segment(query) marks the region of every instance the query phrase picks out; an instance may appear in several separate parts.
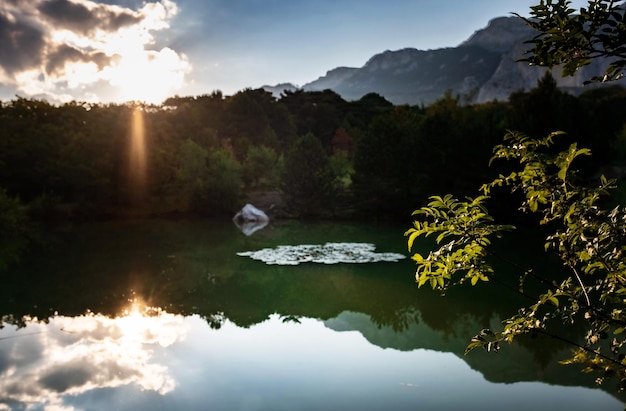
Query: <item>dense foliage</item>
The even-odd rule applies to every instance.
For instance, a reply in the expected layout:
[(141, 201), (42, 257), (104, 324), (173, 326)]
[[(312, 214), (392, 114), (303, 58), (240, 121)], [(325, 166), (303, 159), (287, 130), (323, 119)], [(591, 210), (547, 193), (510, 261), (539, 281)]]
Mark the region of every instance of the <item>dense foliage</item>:
[[(588, 144), (595, 152), (587, 171), (592, 174), (604, 165), (619, 164), (624, 155), (624, 123), (626, 91), (619, 87), (591, 90), (576, 98), (559, 90), (550, 78), (545, 79), (532, 91), (516, 93), (510, 101), (465, 106), (458, 96), (447, 95), (428, 107), (394, 106), (374, 93), (355, 101), (346, 101), (333, 92), (287, 92), (279, 100), (263, 90), (244, 90), (230, 97), (216, 93), (195, 97), (173, 97), (160, 106), (135, 105), (106, 105), (72, 102), (58, 106), (34, 99), (17, 98), (0, 104), (0, 187), (9, 198), (18, 199), (32, 218), (91, 218), (195, 213), (232, 216), (256, 192), (277, 192), (285, 200), (277, 212), (290, 216), (329, 217), (373, 217), (379, 219), (403, 219), (417, 201), (442, 188), (467, 196), (496, 171), (488, 167), (489, 148), (498, 143), (506, 129), (517, 129), (532, 134), (560, 128)], [(132, 151), (139, 140), (143, 145), (143, 180), (138, 188), (138, 165)], [(310, 148), (303, 147), (305, 136)]]
[[(504, 320), (499, 330), (484, 329), (471, 339), (466, 351), (479, 347), (498, 352), (502, 342), (511, 342), (523, 335), (546, 335), (569, 343), (576, 348), (565, 364), (582, 364), (585, 372), (595, 372), (599, 383), (607, 379), (616, 381), (619, 392), (626, 389), (626, 225), (626, 212), (623, 199), (611, 194), (619, 180), (607, 178), (606, 173), (623, 176), (626, 169), (622, 149), (622, 131), (611, 141), (602, 139), (604, 124), (624, 119), (612, 110), (587, 105), (598, 89), (579, 99), (562, 95), (551, 77), (544, 77), (535, 91), (512, 96), (511, 102), (536, 113), (530, 123), (514, 122), (514, 126), (526, 132), (508, 131), (503, 143), (495, 146), (492, 163), (504, 158), (516, 164), (484, 184), (479, 197), (432, 196), (429, 203), (415, 211), (414, 227), (407, 231), (409, 250), (419, 237), (435, 236), (436, 245), (426, 256), (416, 252), (413, 257), (418, 266), (416, 276), (419, 287), (425, 284), (443, 291), (452, 285), (469, 281), (472, 285), (492, 280), (512, 286), (511, 281), (518, 281), (517, 291), (528, 299), (528, 305), (520, 307), (517, 313)], [(527, 62), (550, 67), (561, 65), (565, 75), (571, 75), (596, 58), (609, 58), (605, 76), (590, 81), (605, 81), (620, 78), (626, 65), (626, 12), (615, 1), (593, 0), (576, 15), (568, 0), (542, 1), (532, 9), (532, 18), (525, 21), (540, 32), (531, 42), (533, 47)], [(509, 187), (522, 212), (539, 215), (536, 219), (525, 219), (539, 225), (545, 239), (545, 250), (558, 257), (565, 269), (546, 272), (540, 271), (529, 262), (519, 263), (494, 251), (493, 240), (514, 229), (513, 225), (497, 223), (486, 203), (502, 186)], [(571, 338), (563, 330), (581, 327), (586, 329), (581, 339)], [(496, 270), (493, 263), (499, 258), (509, 265), (509, 270)], [(582, 134), (550, 131), (557, 129), (569, 131), (573, 128), (584, 130)], [(551, 112), (553, 106), (568, 107), (565, 112)], [(592, 113), (600, 116), (596, 119), (579, 120)], [(590, 161), (592, 151), (599, 154), (594, 161)]]
[[(596, 185), (579, 181), (574, 165), (577, 159), (590, 154), (589, 149), (579, 148), (575, 142), (561, 152), (552, 155), (549, 150), (560, 133), (554, 133), (543, 139), (535, 140), (519, 133), (509, 132), (503, 144), (496, 146), (493, 159), (509, 159), (519, 163), (519, 169), (500, 176), (482, 187), (483, 196), (459, 200), (450, 195), (432, 197), (429, 204), (413, 212), (418, 218), (413, 228), (407, 231), (410, 249), (417, 237), (436, 235), (437, 248), (426, 256), (416, 253), (413, 257), (418, 266), (416, 277), (419, 286), (429, 283), (433, 288), (445, 291), (449, 286), (467, 281), (474, 285), (481, 281), (499, 280), (510, 283), (516, 277), (509, 274), (513, 271), (519, 280), (518, 292), (528, 298), (529, 304), (504, 321), (502, 330), (484, 330), (474, 337), (467, 350), (479, 347), (498, 351), (502, 342), (511, 342), (518, 336), (528, 334), (543, 334), (563, 339), (554, 329), (561, 322), (568, 324), (586, 320), (588, 328), (584, 343), (570, 340), (578, 349), (567, 363), (583, 363), (588, 371), (601, 371), (599, 378), (618, 376), (620, 389), (626, 388), (626, 310), (624, 296), (626, 289), (626, 211), (622, 205), (607, 209), (603, 208), (603, 200), (615, 182), (602, 176)], [(556, 253), (569, 272), (542, 272), (527, 261), (525, 265), (510, 264), (510, 273), (495, 273), (493, 261), (503, 257), (493, 251), (492, 240), (515, 227), (496, 223), (485, 206), (486, 196), (503, 184), (523, 193), (522, 211), (539, 214), (539, 223), (545, 227), (545, 249)]]

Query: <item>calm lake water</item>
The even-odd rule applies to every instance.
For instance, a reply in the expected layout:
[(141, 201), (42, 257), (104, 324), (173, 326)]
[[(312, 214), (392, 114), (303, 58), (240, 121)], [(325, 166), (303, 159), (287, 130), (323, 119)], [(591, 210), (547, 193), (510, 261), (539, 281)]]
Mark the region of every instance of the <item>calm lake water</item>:
[(468, 340), (483, 327), (498, 329), (501, 319), (515, 311), (517, 296), (496, 284), (455, 289), (443, 297), (428, 289), (417, 289), (412, 261), (326, 264), (271, 265), (237, 254), (285, 245), (344, 243), (375, 244), (377, 253), (407, 253), (403, 225), (277, 222), (247, 237), (229, 221), (148, 221), (49, 227), (36, 249), (25, 254), (20, 263), (1, 272), (0, 309), (4, 327), (0, 330), (0, 410), (465, 410), (499, 409), (516, 410), (623, 410), (623, 400), (614, 396), (610, 386), (597, 388), (592, 377), (575, 368), (558, 365), (571, 348), (551, 340), (527, 339), (503, 347), (498, 355), (477, 350), (463, 355)]

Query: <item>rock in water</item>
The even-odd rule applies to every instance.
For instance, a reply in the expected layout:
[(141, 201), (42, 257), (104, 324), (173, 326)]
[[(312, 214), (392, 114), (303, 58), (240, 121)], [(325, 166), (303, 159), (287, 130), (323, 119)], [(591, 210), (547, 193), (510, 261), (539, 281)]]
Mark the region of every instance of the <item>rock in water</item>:
[(248, 236), (265, 227), (269, 221), (269, 217), (261, 210), (248, 203), (232, 218), (235, 224), (244, 234)]

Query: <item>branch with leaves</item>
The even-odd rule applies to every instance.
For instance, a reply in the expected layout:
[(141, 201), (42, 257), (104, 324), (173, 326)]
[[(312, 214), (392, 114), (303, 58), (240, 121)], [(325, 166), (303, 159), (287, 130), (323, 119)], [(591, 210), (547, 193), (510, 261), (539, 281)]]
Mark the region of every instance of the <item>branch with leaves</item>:
[(607, 59), (609, 65), (604, 75), (591, 78), (584, 83), (613, 81), (623, 77), (626, 66), (626, 10), (621, 2), (612, 0), (590, 0), (587, 7), (576, 10), (570, 7), (572, 1), (562, 0), (541, 0), (539, 5), (531, 7), (531, 17), (527, 18), (517, 15), (539, 33), (529, 42), (533, 48), (528, 52), (529, 56), (521, 60), (534, 65), (549, 67), (561, 66), (563, 76), (572, 76), (578, 69), (589, 64), (595, 59)]
[[(609, 377), (617, 377), (620, 389), (626, 388), (626, 227), (626, 211), (620, 206), (610, 209), (603, 209), (603, 201), (614, 187), (614, 181), (601, 177), (599, 184), (589, 185), (579, 178), (574, 167), (575, 160), (592, 153), (574, 143), (557, 154), (549, 153), (554, 139), (564, 133), (554, 133), (537, 141), (517, 132), (508, 132), (503, 143), (495, 147), (492, 161), (503, 159), (516, 161), (519, 165), (514, 171), (480, 187), (483, 195), (461, 201), (450, 195), (432, 197), (428, 205), (414, 212), (414, 227), (406, 231), (410, 251), (418, 237), (436, 236), (437, 247), (426, 256), (416, 253), (412, 257), (417, 264), (416, 279), (419, 286), (429, 283), (432, 288), (444, 291), (449, 287), (469, 280), (472, 285), (499, 277), (488, 260), (492, 240), (515, 226), (496, 224), (485, 205), (495, 187), (503, 186), (524, 194), (520, 211), (540, 214), (539, 223), (546, 227), (545, 249), (558, 255), (569, 274), (565, 276), (546, 273), (541, 277), (542, 293), (534, 296), (524, 291), (524, 280), (528, 274), (537, 275), (535, 270), (519, 269), (520, 292), (533, 301), (526, 307), (521, 307), (515, 315), (504, 320), (502, 331), (482, 330), (470, 341), (466, 353), (478, 347), (497, 352), (503, 342), (513, 342), (517, 336), (534, 333), (547, 335), (571, 343), (576, 351), (566, 363), (583, 363), (586, 371), (600, 371), (599, 381)], [(583, 321), (587, 330), (583, 345), (565, 338), (554, 331), (556, 324), (572, 325)]]

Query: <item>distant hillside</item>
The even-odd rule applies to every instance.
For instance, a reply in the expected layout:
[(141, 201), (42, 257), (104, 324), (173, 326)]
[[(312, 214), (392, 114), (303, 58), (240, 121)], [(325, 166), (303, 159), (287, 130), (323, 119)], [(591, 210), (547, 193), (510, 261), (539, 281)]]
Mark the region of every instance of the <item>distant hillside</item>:
[[(454, 94), (465, 96), (469, 101), (477, 103), (495, 100), (507, 100), (512, 92), (532, 89), (548, 69), (516, 62), (530, 46), (523, 42), (531, 39), (535, 32), (516, 17), (500, 17), (490, 21), (487, 27), (479, 30), (458, 46), (425, 51), (412, 48), (384, 52), (371, 57), (363, 67), (357, 68), (341, 67), (330, 70), (323, 76), (302, 86), (305, 91), (333, 90), (348, 100), (356, 100), (371, 92), (378, 93), (394, 104), (430, 104), (449, 90)], [(600, 61), (581, 69), (575, 77), (561, 78), (558, 69), (554, 73), (559, 86), (569, 92), (576, 94), (582, 92), (583, 80), (603, 72), (608, 63)], [(280, 91), (294, 86), (290, 84), (264, 88), (278, 96)]]

